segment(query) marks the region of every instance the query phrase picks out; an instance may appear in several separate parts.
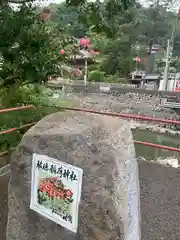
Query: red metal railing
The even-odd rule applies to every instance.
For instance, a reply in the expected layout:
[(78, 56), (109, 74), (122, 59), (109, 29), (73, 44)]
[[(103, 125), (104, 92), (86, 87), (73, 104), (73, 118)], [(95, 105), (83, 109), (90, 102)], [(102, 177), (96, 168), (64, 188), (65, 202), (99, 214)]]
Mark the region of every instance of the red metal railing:
[[(0, 135), (11, 133), (19, 130), (33, 126), (36, 122), (31, 122), (33, 123), (28, 123), (21, 126), (17, 128), (12, 128), (1, 131), (0, 130)], [(0, 109), (0, 114), (3, 113), (7, 113), (9, 112), (22, 110), (35, 108), (35, 106), (31, 105), (27, 106), (24, 106), (12, 108), (4, 109)], [(8, 154), (8, 151), (3, 151), (5, 152), (0, 152), (0, 157), (1, 157)]]
[(24, 106), (12, 108), (4, 109), (0, 109), (0, 113), (5, 113), (13, 111), (21, 110), (35, 108), (35, 106), (31, 105), (27, 106)]
[(84, 112), (87, 112), (97, 114), (110, 116), (123, 118), (127, 119), (131, 119), (143, 121), (150, 121), (160, 123), (169, 124), (173, 124), (180, 125), (180, 121), (174, 120), (165, 119), (157, 118), (149, 116), (144, 116), (133, 114), (126, 114), (118, 113), (106, 112), (102, 112), (94, 110), (89, 109), (75, 108), (63, 107), (60, 109), (69, 110)]
[(180, 148), (176, 148), (163, 145), (156, 144), (148, 142), (138, 141), (134, 140), (134, 143), (139, 144), (150, 147), (153, 147), (166, 150), (171, 151), (173, 151), (180, 152)]
[[(152, 117), (148, 116), (144, 116), (132, 114), (126, 114), (107, 112), (102, 112), (94, 110), (88, 109), (76, 108), (60, 107), (61, 109), (68, 110), (83, 112), (87, 112), (97, 114), (110, 116), (123, 118), (127, 119), (131, 119), (143, 121), (150, 121), (158, 123), (171, 124), (173, 124), (180, 125), (180, 121), (173, 120), (169, 120)], [(180, 148), (177, 148), (165, 146), (148, 142), (138, 141), (133, 141), (137, 144), (140, 144), (146, 146), (153, 147), (170, 151), (173, 151), (180, 152)], [(1, 131), (0, 130), (0, 135), (11, 133), (19, 130), (25, 128), (30, 127), (36, 123), (37, 122), (33, 122), (21, 126), (18, 128), (13, 128)], [(23, 106), (21, 107), (20, 107), (5, 109), (0, 110), (0, 113), (6, 113), (8, 112), (34, 108), (34, 106)], [(2, 156), (8, 153), (8, 151), (7, 151), (0, 153), (0, 156)]]
[(36, 122), (31, 122), (33, 123), (30, 123), (23, 125), (18, 128), (13, 128), (1, 131), (0, 130), (0, 135), (11, 133), (25, 128), (33, 126)]

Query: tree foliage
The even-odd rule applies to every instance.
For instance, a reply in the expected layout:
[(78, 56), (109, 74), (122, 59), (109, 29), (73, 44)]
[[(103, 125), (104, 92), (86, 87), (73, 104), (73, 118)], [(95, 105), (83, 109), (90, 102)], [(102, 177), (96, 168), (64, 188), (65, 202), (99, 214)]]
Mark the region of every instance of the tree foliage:
[[(158, 44), (161, 49), (165, 49), (167, 40), (171, 36), (172, 26), (176, 17), (175, 13), (167, 10), (167, 9), (172, 2), (163, 0), (155, 0), (150, 3), (148, 7), (144, 7), (140, 4), (135, 2), (131, 2), (126, 9), (123, 7), (122, 2), (114, 0), (110, 1), (107, 0), (102, 2), (96, 1), (95, 2), (79, 1), (74, 1), (63, 3), (64, 4), (53, 5), (55, 14), (52, 14), (52, 20), (67, 25), (71, 33), (76, 37), (80, 37), (84, 34), (90, 37), (93, 48), (100, 51), (101, 60), (99, 64), (101, 65), (95, 68), (106, 72), (106, 75), (110, 74), (114, 74), (122, 76), (128, 75), (134, 65), (133, 59), (138, 55), (141, 57), (142, 61), (141, 67), (144, 67), (148, 53), (148, 49), (151, 49), (153, 44)], [(79, 25), (81, 29), (79, 35)]]
[[(13, 84), (40, 83), (47, 80), (48, 76), (60, 72), (60, 64), (65, 62), (72, 49), (69, 45), (72, 41), (72, 39), (63, 34), (61, 29), (50, 27), (45, 23), (38, 22), (38, 16), (35, 12), (35, 9), (30, 5), (21, 5), (16, 11), (7, 5), (6, 5), (1, 8), (0, 15), (1, 24), (0, 33), (0, 51), (1, 57), (0, 80), (0, 85), (6, 87)], [(59, 49), (65, 49), (65, 54), (63, 55), (59, 54)]]
[(150, 8), (143, 8), (139, 9), (140, 14), (141, 18), (141, 24), (140, 24), (138, 29), (137, 30), (140, 34), (138, 38), (139, 43), (145, 42), (143, 43), (149, 43), (149, 48), (151, 48), (153, 44), (157, 44), (161, 46), (166, 46), (167, 39), (170, 37), (172, 30), (172, 26), (174, 22), (175, 18), (175, 13), (167, 11), (168, 10), (164, 6), (159, 3), (159, 5), (152, 5), (148, 7)]
[[(132, 59), (138, 55), (145, 59), (147, 54), (147, 48), (151, 49), (153, 44), (158, 44), (162, 49), (166, 47), (166, 40), (170, 37), (172, 30), (172, 26), (176, 17), (174, 13), (167, 11), (170, 5), (174, 4), (174, 1), (160, 0), (149, 1), (150, 3), (148, 7), (144, 7), (135, 1), (125, 0), (110, 0), (89, 2), (85, 0), (68, 0), (60, 4), (50, 4), (49, 8), (52, 12), (50, 22), (42, 24), (37, 21), (37, 15), (32, 7), (23, 5), (18, 11), (11, 10), (6, 6), (0, 14), (5, 14), (1, 18), (8, 20), (3, 22), (3, 26), (0, 30), (0, 34), (3, 40), (0, 44), (0, 52), (2, 53), (3, 65), (0, 74), (1, 81), (6, 85), (14, 80), (21, 82), (41, 82), (47, 79), (47, 76), (58, 71), (60, 65), (66, 63), (66, 61), (77, 49), (72, 39), (81, 37), (87, 35), (91, 40), (92, 48), (100, 52), (99, 63), (95, 70), (98, 69), (108, 75), (127, 76), (133, 67), (133, 63)], [(59, 55), (58, 49), (65, 49), (65, 55)], [(175, 44), (178, 47), (178, 38)], [(20, 2), (20, 0), (8, 0), (15, 1)], [(7, 38), (4, 36), (7, 31)], [(7, 29), (13, 29), (8, 32)], [(137, 46), (140, 46), (138, 50)]]
[(73, 6), (69, 6), (64, 2), (65, 3), (58, 4), (50, 4), (49, 7), (51, 9), (52, 15), (51, 20), (52, 22), (56, 22), (62, 29), (66, 28), (66, 32), (68, 32), (68, 34), (73, 36), (76, 37), (82, 37), (86, 35), (87, 31), (87, 30), (84, 24), (83, 23), (78, 21), (79, 13), (77, 7)]
[[(124, 10), (127, 10), (129, 6), (133, 5), (135, 1), (133, 0), (110, 0), (106, 1), (106, 3), (107, 8), (110, 7), (111, 9), (107, 9), (111, 11), (112, 8), (111, 7), (111, 3), (112, 3), (114, 7), (113, 7), (115, 11), (118, 11), (120, 6), (122, 10), (122, 7)], [(66, 0), (66, 3), (71, 6), (82, 6), (87, 4), (89, 2), (86, 0)], [(98, 4), (96, 3), (99, 3), (99, 1), (98, 0), (93, 3), (94, 6)]]

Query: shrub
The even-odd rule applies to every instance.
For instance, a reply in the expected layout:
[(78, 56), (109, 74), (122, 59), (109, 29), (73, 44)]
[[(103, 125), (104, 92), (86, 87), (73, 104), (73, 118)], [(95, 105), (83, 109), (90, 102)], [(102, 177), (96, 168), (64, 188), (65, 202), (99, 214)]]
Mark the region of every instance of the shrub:
[(103, 81), (104, 77), (104, 72), (100, 72), (100, 71), (95, 70), (90, 72), (88, 77), (88, 81), (100, 82)]
[[(59, 106), (68, 106), (70, 103), (70, 101), (63, 101), (61, 97), (61, 92), (56, 91), (56, 99), (54, 96), (54, 91), (45, 87), (46, 86), (40, 86), (37, 90), (32, 84), (27, 86), (23, 86), (18, 88), (13, 87), (9, 88), (5, 88), (0, 91), (0, 103), (1, 109), (6, 108), (25, 105), (32, 105), (36, 106), (35, 108), (9, 112), (0, 114), (0, 131), (16, 127), (17, 128), (25, 124), (34, 122), (38, 121), (43, 117), (51, 113), (55, 112), (60, 111)], [(2, 152), (16, 146), (19, 142), (23, 135), (28, 129), (30, 127), (27, 127), (20, 130), (11, 133), (0, 135), (0, 152)]]
[(88, 70), (89, 72), (94, 71), (99, 71), (100, 67), (98, 64), (92, 64), (88, 65)]
[[(15, 10), (7, 4), (1, 5), (0, 17), (1, 21), (0, 36), (0, 59), (1, 63), (0, 74), (0, 87), (7, 87), (18, 84), (22, 87), (22, 84), (47, 82), (49, 76), (55, 74), (59, 75), (61, 70), (59, 66), (63, 65), (68, 60), (69, 56), (74, 53), (75, 47), (72, 43), (73, 43), (72, 37), (60, 30), (58, 26), (53, 26), (46, 22), (37, 21), (38, 15), (37, 15), (34, 7), (30, 4), (21, 5)], [(66, 54), (60, 54), (59, 49), (64, 49)]]

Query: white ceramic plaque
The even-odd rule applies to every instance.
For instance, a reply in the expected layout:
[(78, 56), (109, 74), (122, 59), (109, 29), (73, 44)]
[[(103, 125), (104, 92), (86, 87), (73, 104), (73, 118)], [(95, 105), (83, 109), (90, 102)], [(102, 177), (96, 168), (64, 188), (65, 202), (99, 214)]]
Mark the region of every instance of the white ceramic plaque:
[(73, 232), (77, 233), (78, 221), (78, 212), (81, 195), (83, 170), (79, 168), (66, 163), (47, 156), (34, 153), (32, 161), (31, 191), (31, 195), (30, 208), (38, 213), (62, 226)]

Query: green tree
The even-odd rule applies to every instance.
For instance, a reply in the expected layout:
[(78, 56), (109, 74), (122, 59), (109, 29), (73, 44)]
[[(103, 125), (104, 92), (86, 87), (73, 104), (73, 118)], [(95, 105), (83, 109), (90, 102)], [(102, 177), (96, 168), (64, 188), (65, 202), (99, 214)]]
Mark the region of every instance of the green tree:
[[(13, 84), (20, 85), (30, 83), (40, 83), (43, 81), (47, 81), (48, 76), (60, 72), (60, 67), (67, 59), (72, 49), (69, 44), (73, 40), (63, 35), (62, 30), (48, 26), (48, 24), (39, 22), (37, 14), (35, 14), (35, 9), (30, 5), (21, 5), (16, 11), (7, 5), (1, 7), (0, 16), (1, 21), (0, 36), (1, 41), (0, 42), (1, 66), (0, 71), (0, 87), (7, 87)], [(63, 55), (59, 54), (59, 49), (65, 49), (65, 54)]]
[(79, 17), (78, 8), (75, 6), (69, 6), (64, 2), (60, 4), (51, 4), (49, 5), (49, 9), (50, 9), (52, 14), (51, 19), (51, 21), (55, 22), (55, 23), (64, 28), (66, 28), (66, 31), (71, 35), (75, 37), (81, 37), (86, 35), (87, 34), (87, 30), (83, 24), (78, 21), (78, 15)]
[(143, 43), (148, 43), (149, 47), (150, 50), (153, 44), (157, 44), (161, 46), (166, 46), (167, 39), (171, 36), (172, 28), (173, 23), (176, 17), (174, 12), (168, 11), (169, 7), (172, 3), (172, 1), (160, 0), (152, 0), (154, 1), (149, 1), (149, 5), (147, 8), (141, 7), (139, 8), (140, 18), (141, 23), (136, 30), (140, 33), (138, 39), (139, 42)]
[(179, 28), (176, 34), (174, 39), (173, 50), (173, 57), (174, 57), (178, 56), (179, 58), (180, 54), (180, 33)]
[[(151, 49), (153, 44), (158, 44), (161, 49), (165, 48), (167, 40), (171, 35), (173, 23), (176, 17), (174, 12), (168, 11), (170, 5), (174, 4), (174, 1), (158, 0), (149, 1), (149, 7), (144, 7), (140, 4), (134, 1), (128, 4), (128, 8), (124, 8), (122, 1), (111, 0), (106, 0), (102, 2), (98, 1), (92, 2), (81, 0), (71, 0), (66, 2), (67, 4), (58, 5), (59, 10), (56, 10), (52, 17), (53, 21), (57, 22), (61, 25), (69, 26), (69, 32), (75, 36), (80, 37), (85, 34), (89, 36), (92, 44), (92, 48), (100, 51), (99, 61), (101, 70), (107, 73), (106, 75), (117, 74), (115, 75), (126, 76), (132, 70), (134, 63), (132, 59), (138, 55), (143, 60), (148, 59), (147, 56), (148, 49)], [(77, 26), (81, 26), (83, 30), (81, 33), (76, 35), (77, 31)], [(72, 31), (73, 27), (76, 31)], [(140, 48), (137, 50), (137, 45)], [(142, 68), (145, 68), (142, 63)]]
[[(0, 0), (0, 4), (5, 4), (9, 2), (10, 3), (18, 3), (16, 4), (22, 3), (26, 3), (34, 1), (32, 0)], [(67, 2), (69, 5), (78, 6), (76, 5), (81, 5), (86, 3), (86, 0), (67, 0)], [(129, 5), (130, 5), (135, 1), (129, 0), (120, 0), (121, 5), (125, 8), (123, 9), (127, 9)]]
[[(105, 2), (105, 4), (107, 4), (107, 7), (110, 7), (110, 8), (107, 9), (110, 11), (112, 10), (111, 5), (112, 7), (113, 5), (114, 10), (116, 9), (117, 12), (120, 8), (126, 10), (127, 10), (129, 6), (133, 5), (136, 2), (133, 0), (110, 0)], [(88, 1), (86, 0), (66, 0), (66, 2), (68, 5), (75, 6), (79, 6), (86, 5)], [(98, 3), (99, 5), (99, 1), (97, 0), (96, 0), (93, 5), (94, 5), (94, 8)], [(111, 6), (110, 6), (108, 6), (109, 2)], [(112, 2), (112, 5), (111, 4)]]
[(107, 47), (105, 48), (104, 53), (106, 56), (106, 57), (101, 63), (101, 68), (106, 74), (107, 75), (116, 75), (123, 76), (123, 77), (128, 75), (130, 71), (130, 60), (131, 62), (130, 56), (129, 39), (127, 38), (121, 38), (118, 40), (110, 41), (107, 43)]
[(176, 72), (180, 72), (180, 60), (178, 59), (173, 61), (172, 61), (170, 65), (170, 67), (172, 67), (176, 69)]
[(88, 77), (88, 81), (101, 82), (104, 80), (104, 73), (97, 70), (92, 71), (90, 72)]

